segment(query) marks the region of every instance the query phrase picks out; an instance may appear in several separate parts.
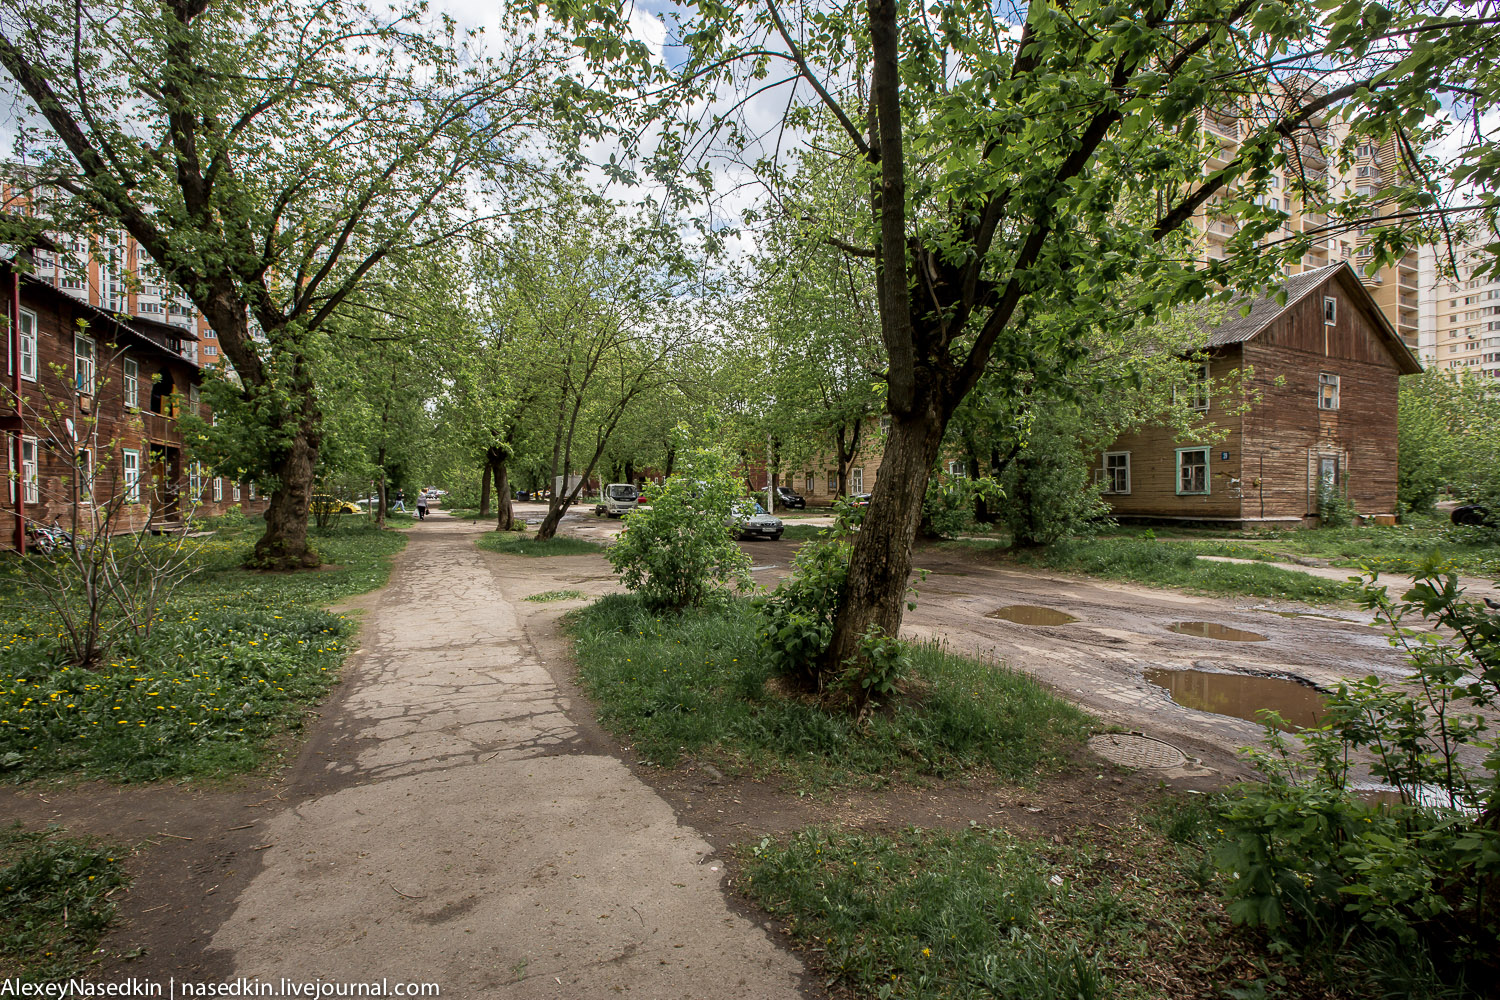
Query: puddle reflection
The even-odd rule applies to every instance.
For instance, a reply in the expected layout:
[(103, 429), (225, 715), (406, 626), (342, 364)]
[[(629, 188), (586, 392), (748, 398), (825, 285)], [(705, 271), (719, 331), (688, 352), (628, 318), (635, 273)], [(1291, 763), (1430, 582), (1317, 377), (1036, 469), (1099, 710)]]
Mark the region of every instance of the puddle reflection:
[(1265, 635), (1212, 622), (1181, 622), (1168, 626), (1169, 630), (1177, 633), (1226, 641), (1260, 642), (1268, 640)]
[(1324, 713), (1324, 698), (1313, 688), (1290, 679), (1188, 669), (1153, 668), (1144, 673), (1147, 681), (1167, 691), (1173, 701), (1186, 708), (1244, 719), (1259, 723), (1258, 710), (1269, 709), (1278, 712), (1287, 724), (1283, 729), (1290, 731), (1319, 724)]
[(986, 614), (986, 616), (1025, 625), (1042, 626), (1053, 626), (1066, 624), (1078, 621), (1077, 617), (1051, 608), (1027, 605), (1013, 605), (1002, 607)]

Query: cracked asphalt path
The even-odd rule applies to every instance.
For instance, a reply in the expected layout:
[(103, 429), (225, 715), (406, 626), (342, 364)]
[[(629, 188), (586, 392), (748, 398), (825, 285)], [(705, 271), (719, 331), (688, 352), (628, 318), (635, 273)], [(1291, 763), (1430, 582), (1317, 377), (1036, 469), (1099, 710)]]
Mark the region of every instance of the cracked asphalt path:
[(416, 527), (387, 588), (374, 598), (362, 632), (363, 649), (338, 719), (325, 794), (308, 797), (262, 821), (260, 838), (271, 845), (208, 946), (230, 956), (233, 976), (437, 981), (445, 996), (580, 997), (631, 994), (655, 998), (773, 998), (801, 996), (802, 967), (757, 924), (732, 908), (720, 882), (727, 874), (706, 840), (675, 817), (671, 807), (569, 716), (569, 698), (544, 661), (549, 651), (528, 639), (525, 616), (549, 614), (541, 605), (521, 605), (529, 559), (481, 554), (473, 543), (484, 527), (437, 516)]

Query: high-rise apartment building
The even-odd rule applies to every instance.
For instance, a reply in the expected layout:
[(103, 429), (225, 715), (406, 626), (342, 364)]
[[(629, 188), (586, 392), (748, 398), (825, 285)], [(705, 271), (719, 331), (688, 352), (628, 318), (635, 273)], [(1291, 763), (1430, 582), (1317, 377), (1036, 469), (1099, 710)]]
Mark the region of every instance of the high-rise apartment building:
[(1457, 276), (1439, 276), (1446, 248), (1425, 247), (1420, 256), (1420, 283), (1423, 301), (1420, 326), (1419, 353), (1424, 364), (1447, 370), (1458, 370), (1500, 378), (1500, 275), (1475, 276), (1475, 267), (1483, 253), (1478, 243), (1454, 248), (1454, 262), (1457, 266)]
[[(1298, 233), (1316, 232), (1329, 224), (1326, 201), (1356, 194), (1374, 199), (1395, 176), (1400, 160), (1393, 141), (1382, 145), (1367, 143), (1356, 146), (1354, 164), (1344, 168), (1334, 154), (1348, 134), (1342, 123), (1331, 120), (1286, 145), (1286, 167), (1276, 170), (1269, 192), (1261, 196), (1269, 207), (1288, 215), (1282, 228), (1268, 237), (1269, 242)], [(1373, 254), (1356, 233), (1346, 230), (1315, 239), (1300, 263), (1286, 268), (1289, 275), (1345, 260), (1352, 264), (1387, 319), (1409, 346), (1417, 346), (1419, 322), (1419, 256), (1415, 251), (1370, 276), (1364, 272)], [(1203, 114), (1204, 141), (1210, 144), (1205, 173), (1227, 166), (1262, 116), (1248, 106)], [(1230, 196), (1221, 195), (1211, 198), (1195, 221), (1203, 237), (1201, 245), (1207, 259), (1224, 259), (1228, 240), (1239, 230), (1236, 222), (1222, 211)], [(1267, 98), (1268, 112), (1276, 103)]]
[[(101, 239), (69, 234), (49, 234), (56, 250), (37, 249), (34, 253), (35, 277), (89, 304), (109, 312), (144, 318), (177, 327), (195, 339), (183, 339), (182, 355), (205, 367), (219, 363), (222, 357), (216, 333), (182, 290), (167, 282), (145, 251), (125, 232), (111, 229)], [(0, 183), (0, 210), (18, 215), (31, 213), (33, 192), (6, 182)]]

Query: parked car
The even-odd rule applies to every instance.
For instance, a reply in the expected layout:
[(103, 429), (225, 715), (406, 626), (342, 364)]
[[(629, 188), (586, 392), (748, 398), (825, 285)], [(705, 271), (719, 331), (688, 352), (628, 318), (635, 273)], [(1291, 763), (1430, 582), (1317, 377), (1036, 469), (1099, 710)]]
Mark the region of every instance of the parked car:
[(1497, 527), (1496, 521), (1486, 506), (1479, 504), (1468, 504), (1454, 509), (1449, 517), (1454, 525), (1481, 527)]
[(786, 509), (806, 509), (806, 499), (787, 486), (777, 486), (776, 491), (778, 500)]
[(848, 502), (851, 507), (861, 508), (868, 507), (871, 497), (871, 493), (860, 493), (851, 495)]
[(781, 519), (766, 512), (760, 504), (744, 501), (734, 505), (731, 525), (739, 539), (766, 538), (773, 541), (777, 540), (783, 535), (784, 527)]
[(341, 513), (362, 513), (361, 508), (354, 503), (325, 494), (314, 494), (310, 499), (309, 511), (314, 514)]

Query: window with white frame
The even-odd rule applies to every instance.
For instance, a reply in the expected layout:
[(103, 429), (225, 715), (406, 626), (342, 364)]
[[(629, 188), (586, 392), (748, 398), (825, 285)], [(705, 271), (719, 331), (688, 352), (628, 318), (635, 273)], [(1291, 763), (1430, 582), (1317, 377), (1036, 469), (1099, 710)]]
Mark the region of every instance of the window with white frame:
[(1199, 447), (1176, 450), (1177, 480), (1177, 495), (1205, 495), (1209, 493), (1208, 458), (1208, 448)]
[(138, 451), (130, 450), (122, 450), (122, 468), (125, 490), (126, 503), (139, 503), (141, 499), (140, 482), (140, 455)]
[(1177, 386), (1174, 390), (1174, 397), (1176, 401), (1185, 405), (1194, 410), (1205, 411), (1209, 409), (1210, 401), (1210, 378), (1208, 361), (1194, 366), (1191, 372), (1189, 381), (1184, 385)]
[(189, 389), (189, 396), (190, 412), (195, 416), (197, 415), (201, 397), (200, 392), (200, 387), (196, 384), (190, 384)]
[(1131, 494), (1131, 481), (1130, 452), (1108, 452), (1104, 454), (1103, 475), (1104, 492), (1112, 494)]
[(135, 359), (126, 357), (123, 361), (123, 389), (124, 405), (128, 408), (135, 409), (139, 407), (139, 365)]
[(815, 493), (816, 489), (816, 484), (815, 475), (810, 469), (805, 473), (804, 484), (805, 490), (810, 494)]
[(20, 364), (20, 374), (23, 379), (35, 382), (37, 378), (37, 315), (29, 310), (21, 309), (20, 314), (19, 342)]
[(235, 482), (232, 484), (231, 497), (232, 501), (237, 502), (241, 501), (241, 488), (240, 483)]
[(836, 470), (828, 470), (826, 477), (827, 491), (830, 495), (836, 494), (838, 482)]
[(95, 362), (94, 343), (92, 339), (84, 335), (75, 335), (75, 388), (79, 393), (90, 394), (94, 393), (95, 379), (94, 366)]
[(1339, 398), (1340, 380), (1338, 375), (1327, 373), (1320, 373), (1318, 381), (1318, 409), (1323, 410), (1339, 410)]
[(850, 492), (854, 494), (864, 493), (863, 472), (862, 468), (856, 468), (851, 470), (850, 475)]
[(39, 502), (38, 453), (38, 443), (36, 438), (24, 437), (22, 441), (21, 478), (23, 486), (22, 493), (25, 504), (35, 504)]
[(202, 471), (200, 463), (195, 462), (190, 465), (189, 476), (189, 485), (190, 499), (194, 504), (200, 501), (202, 490)]
[(962, 478), (967, 477), (967, 470), (966, 463), (962, 460), (950, 460), (947, 464), (946, 469), (947, 473), (951, 476)]
[(213, 481), (213, 500), (216, 502), (222, 502), (223, 498), (223, 482), (222, 477), (215, 477)]
[(1325, 325), (1336, 325), (1337, 321), (1337, 310), (1338, 302), (1336, 298), (1332, 296), (1325, 296), (1323, 299), (1323, 318)]
[(248, 499), (252, 501), (256, 500), (256, 483), (252, 481), (248, 485)]

